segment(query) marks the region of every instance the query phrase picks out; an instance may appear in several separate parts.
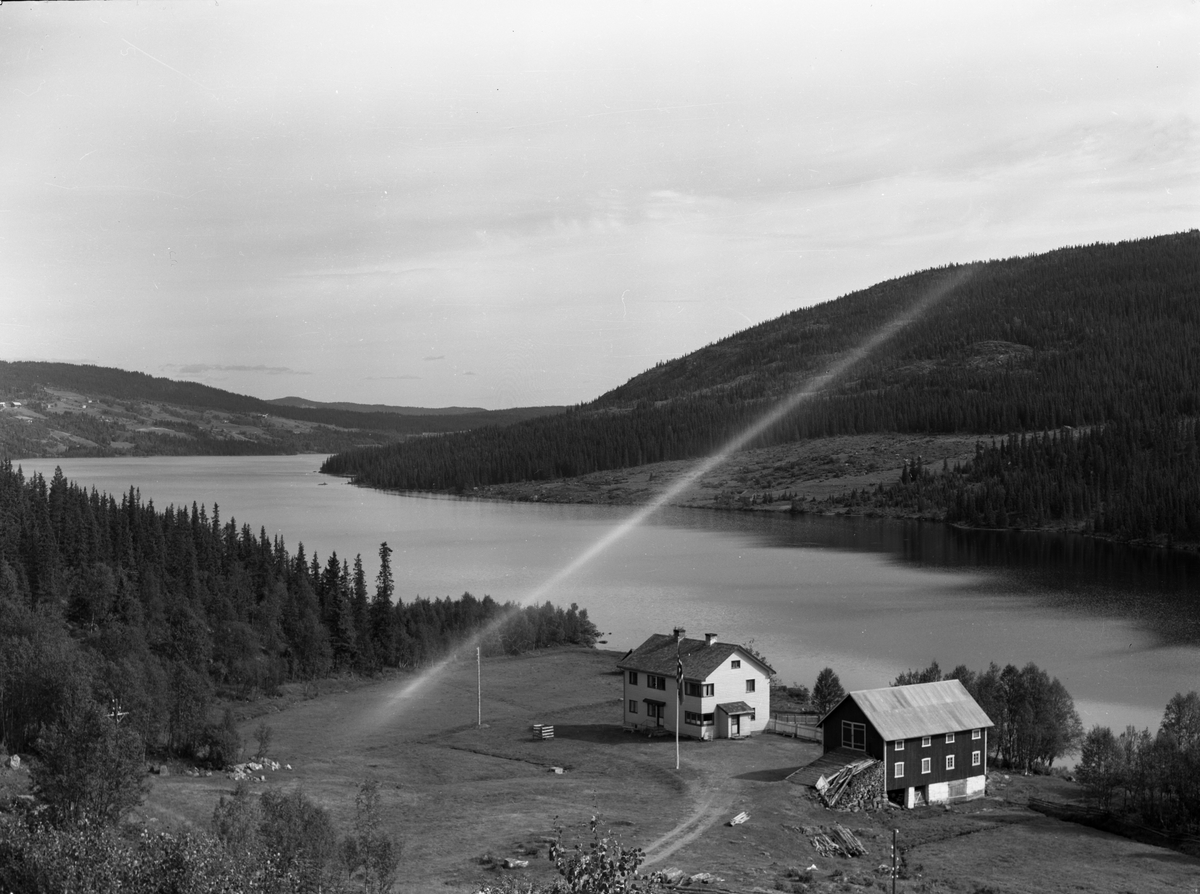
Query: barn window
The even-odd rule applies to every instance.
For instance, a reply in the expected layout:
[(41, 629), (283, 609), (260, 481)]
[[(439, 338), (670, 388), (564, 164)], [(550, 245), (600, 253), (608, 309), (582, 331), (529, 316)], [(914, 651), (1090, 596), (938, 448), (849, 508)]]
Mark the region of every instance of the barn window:
[(931, 772), (931, 758), (923, 758), (921, 762), (921, 771), (923, 774), (927, 774)]
[(946, 755), (946, 770), (953, 770), (955, 767), (955, 755)]
[(931, 737), (926, 736), (922, 738), (922, 747), (930, 747), (931, 743)]
[(977, 750), (972, 752), (972, 766), (980, 766), (981, 762), (981, 752)]
[(972, 740), (979, 740), (981, 737), (981, 729), (973, 729), (972, 732)]
[(731, 662), (731, 669), (741, 669), (741, 661), (738, 659), (732, 659)]
[(628, 671), (628, 680), (631, 685), (638, 685), (638, 672), (634, 671)]
[(865, 724), (846, 720), (842, 720), (842, 746), (856, 750), (865, 751)]
[(955, 741), (955, 734), (953, 732), (945, 734), (945, 741), (948, 745)]
[(894, 751), (900, 751), (904, 750), (905, 744), (905, 740), (896, 740), (894, 743)]
[(894, 778), (901, 778), (904, 774), (904, 762), (896, 762), (894, 765)]
[(637, 705), (637, 701), (631, 698), (628, 703), (628, 712), (631, 714), (638, 714)]

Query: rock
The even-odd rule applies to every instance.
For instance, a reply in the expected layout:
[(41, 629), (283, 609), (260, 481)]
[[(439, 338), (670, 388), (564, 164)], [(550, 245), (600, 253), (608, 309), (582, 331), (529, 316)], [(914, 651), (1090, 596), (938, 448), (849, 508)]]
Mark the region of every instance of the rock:
[(683, 870), (677, 867), (673, 867), (663, 871), (660, 874), (664, 881), (671, 884), (677, 884), (683, 879), (684, 875)]
[(21, 760), (18, 754), (12, 754), (7, 757), (4, 763), (5, 767), (15, 770), (19, 770), (21, 766)]
[(522, 860), (514, 858), (506, 858), (503, 862), (503, 866), (505, 869), (526, 868), (529, 864), (529, 860)]
[(550, 768), (550, 772), (557, 775), (562, 775), (564, 771), (563, 767), (553, 766)]

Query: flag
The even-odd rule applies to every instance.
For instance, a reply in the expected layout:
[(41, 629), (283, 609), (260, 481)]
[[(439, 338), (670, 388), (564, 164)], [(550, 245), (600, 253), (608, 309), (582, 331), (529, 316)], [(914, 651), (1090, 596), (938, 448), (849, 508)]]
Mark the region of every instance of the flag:
[(683, 694), (683, 685), (684, 671), (681, 658), (677, 657), (677, 687), (679, 700), (682, 700)]

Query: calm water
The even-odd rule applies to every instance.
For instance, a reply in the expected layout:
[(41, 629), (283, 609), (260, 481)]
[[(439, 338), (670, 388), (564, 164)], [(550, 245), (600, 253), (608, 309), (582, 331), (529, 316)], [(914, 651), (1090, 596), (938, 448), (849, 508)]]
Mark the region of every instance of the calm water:
[[(832, 666), (848, 690), (886, 685), (898, 672), (937, 660), (944, 667), (1035, 662), (1067, 685), (1085, 722), (1123, 728), (1127, 723), (1156, 729), (1166, 702), (1174, 692), (1200, 688), (1200, 562), (1194, 557), (1128, 549), (1076, 537), (957, 531), (944, 526), (865, 519), (798, 518), (666, 509), (621, 539), (542, 598), (585, 606), (612, 648), (629, 649), (651, 632), (683, 626), (693, 635), (713, 631), (728, 641), (753, 642), (785, 680), (811, 684), (821, 667)], [(302, 541), (307, 552), (349, 558), (360, 552), (372, 580), (380, 541), (390, 543), (400, 598), (457, 596), (463, 592), (522, 602), (629, 514), (627, 510), (602, 507), (491, 503), (398, 496), (357, 488), (316, 473), (322, 457), (299, 457), (22, 460), (23, 469), (50, 475), (57, 463), (73, 481), (119, 495), (133, 485), (157, 506), (218, 503), (222, 517), (282, 535), (291, 552)]]

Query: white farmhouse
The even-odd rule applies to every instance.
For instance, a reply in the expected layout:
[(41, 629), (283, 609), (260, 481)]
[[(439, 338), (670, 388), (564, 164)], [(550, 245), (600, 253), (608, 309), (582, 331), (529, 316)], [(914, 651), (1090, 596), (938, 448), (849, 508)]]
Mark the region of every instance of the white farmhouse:
[[(653, 634), (641, 645), (627, 653), (617, 665), (623, 674), (623, 718), (625, 727), (650, 732), (661, 730), (674, 733), (681, 716), (680, 735), (703, 739), (739, 737), (762, 731), (766, 727), (770, 712), (770, 678), (774, 673), (772, 668), (745, 648), (735, 644), (718, 642), (716, 634), (706, 634), (704, 640), (682, 638), (677, 643), (673, 635)], [(682, 667), (683, 689), (682, 707), (678, 699), (677, 676), (680, 663)]]

